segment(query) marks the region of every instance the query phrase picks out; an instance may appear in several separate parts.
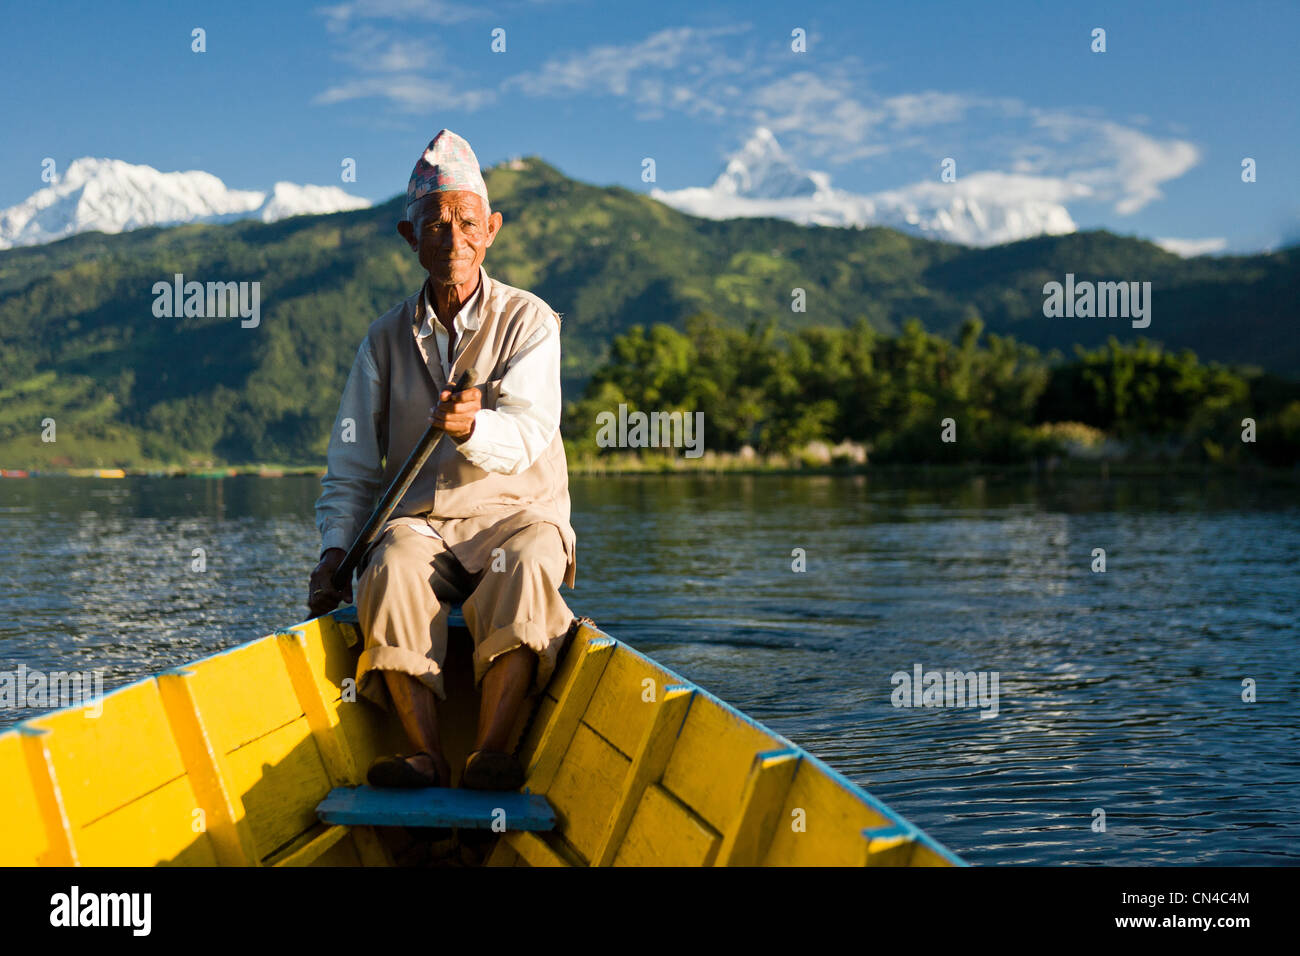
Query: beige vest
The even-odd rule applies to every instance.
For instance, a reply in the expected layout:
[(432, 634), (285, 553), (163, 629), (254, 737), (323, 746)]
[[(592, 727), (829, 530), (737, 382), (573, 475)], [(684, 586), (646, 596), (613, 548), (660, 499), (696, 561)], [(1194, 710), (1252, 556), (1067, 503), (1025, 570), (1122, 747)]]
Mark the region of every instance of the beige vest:
[[(558, 429), (547, 449), (525, 470), (515, 476), (484, 471), (464, 457), (451, 439), (444, 439), (394, 511), (394, 519), (426, 516), (458, 555), (456, 530), (464, 525), (468, 530), (459, 537), (481, 539), (480, 529), (501, 523), (513, 527), (544, 520), (558, 527), (570, 563), (566, 582), (572, 587), (575, 565), (575, 536), (571, 526), (566, 454)], [(382, 487), (387, 489), (427, 426), (428, 415), (445, 383), (440, 358), (426, 354), (423, 341), (419, 340), (421, 289), (374, 322), (367, 333), (377, 361), (382, 398), (378, 424), (380, 448), (386, 453)], [(485, 269), (480, 269), (481, 293), (478, 330), (468, 331), (450, 373), (453, 382), (467, 369), (474, 369), (484, 409), (495, 409), (508, 360), (543, 323), (561, 319), (540, 297), (489, 278)]]

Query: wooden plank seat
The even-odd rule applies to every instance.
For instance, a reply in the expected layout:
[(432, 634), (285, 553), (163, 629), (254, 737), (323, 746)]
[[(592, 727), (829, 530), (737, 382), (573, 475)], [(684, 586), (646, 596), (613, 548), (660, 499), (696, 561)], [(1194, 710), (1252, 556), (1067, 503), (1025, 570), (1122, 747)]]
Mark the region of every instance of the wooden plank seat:
[[(336, 622), (348, 624), (359, 625), (359, 616), (355, 605), (346, 605), (334, 612), (333, 616)], [(448, 615), (448, 627), (450, 628), (466, 626), (461, 603), (453, 603)]]
[(441, 787), (409, 790), (362, 787), (336, 787), (317, 807), (318, 816), (324, 823), (352, 826), (401, 826), (410, 827), (495, 829), (499, 832), (520, 831), (550, 831), (556, 828), (556, 815), (547, 799), (539, 794), (504, 791), (479, 791)]

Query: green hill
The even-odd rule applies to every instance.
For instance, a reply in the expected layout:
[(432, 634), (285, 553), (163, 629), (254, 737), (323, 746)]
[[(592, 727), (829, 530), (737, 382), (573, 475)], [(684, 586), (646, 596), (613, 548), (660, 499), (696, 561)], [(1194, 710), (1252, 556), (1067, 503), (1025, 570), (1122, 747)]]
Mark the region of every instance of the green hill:
[[(1291, 334), (1297, 303), (1297, 249), (1259, 256), (1183, 260), (1147, 242), (1099, 232), (1030, 240), (990, 249), (971, 249), (879, 229), (808, 228), (777, 220), (708, 221), (686, 216), (631, 190), (577, 183), (537, 158), (488, 170), (488, 188), (506, 224), (485, 262), (491, 275), (539, 294), (564, 315), (566, 397), (573, 399), (605, 359), (612, 338), (633, 326), (664, 322), (683, 329), (688, 317), (705, 310), (740, 328), (769, 321), (792, 330), (817, 325), (845, 327), (862, 318), (883, 333), (895, 333), (913, 316), (931, 331), (954, 337), (966, 319), (980, 318), (987, 330), (1047, 349), (1145, 336), (1173, 348), (1191, 348), (1206, 360), (1255, 365), (1289, 376), (1300, 374), (1300, 342)], [(198, 461), (320, 463), (346, 372), (368, 324), (423, 281), (415, 259), (395, 231), (401, 199), (371, 209), (264, 224), (253, 222), (146, 229), (117, 236), (85, 234), (55, 244), (0, 252), (0, 466), (120, 465)], [(1152, 281), (1153, 324), (1140, 332), (1121, 319), (1044, 319), (1042, 286), (1071, 272), (1078, 279)], [(261, 324), (248, 330), (235, 318), (156, 318), (152, 285), (177, 273), (198, 281), (261, 282)], [(807, 312), (791, 312), (792, 289), (806, 290)], [(55, 419), (57, 442), (41, 442), (42, 420)]]

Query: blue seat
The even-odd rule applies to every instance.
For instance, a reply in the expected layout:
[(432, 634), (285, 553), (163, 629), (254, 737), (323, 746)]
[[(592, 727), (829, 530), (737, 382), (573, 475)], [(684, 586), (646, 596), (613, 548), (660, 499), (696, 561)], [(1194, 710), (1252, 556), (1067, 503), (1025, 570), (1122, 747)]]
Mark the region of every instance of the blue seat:
[[(340, 623), (359, 624), (358, 615), (355, 605), (345, 605), (334, 612), (334, 619)], [(462, 605), (458, 603), (453, 605), (449, 613), (448, 622), (448, 627), (467, 627), (462, 610)]]
[(482, 791), (444, 788), (410, 789), (387, 789), (362, 787), (333, 789), (317, 807), (318, 818), (327, 823), (354, 826), (390, 826), (492, 829), (495, 822), (497, 831), (549, 831), (556, 827), (556, 819), (552, 807), (543, 795), (510, 791)]

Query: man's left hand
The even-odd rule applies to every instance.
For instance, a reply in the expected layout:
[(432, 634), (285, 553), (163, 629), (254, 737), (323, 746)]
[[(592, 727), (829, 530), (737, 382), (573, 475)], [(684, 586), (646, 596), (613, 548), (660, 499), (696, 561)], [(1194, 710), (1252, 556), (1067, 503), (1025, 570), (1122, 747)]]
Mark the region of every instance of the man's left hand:
[(481, 394), (478, 388), (474, 387), (454, 394), (449, 388), (444, 388), (439, 396), (439, 404), (430, 410), (431, 414), (428, 423), (443, 430), (458, 442), (463, 442), (473, 434), (475, 414), (481, 409)]

